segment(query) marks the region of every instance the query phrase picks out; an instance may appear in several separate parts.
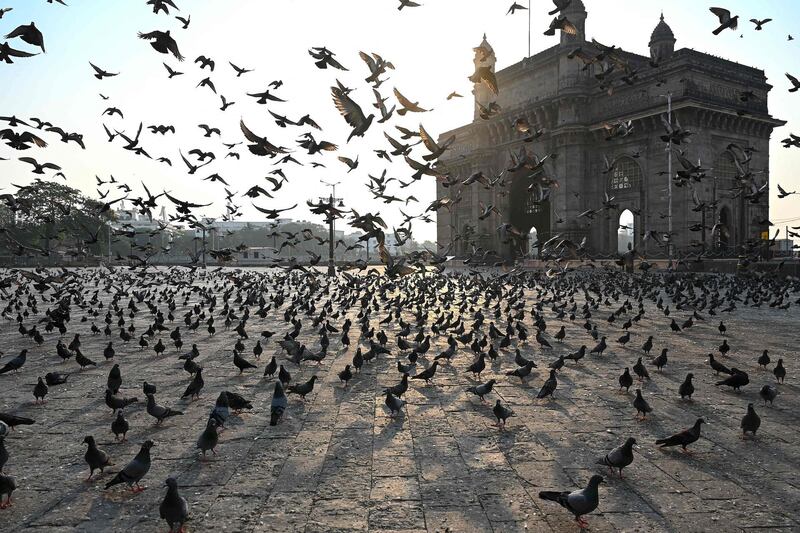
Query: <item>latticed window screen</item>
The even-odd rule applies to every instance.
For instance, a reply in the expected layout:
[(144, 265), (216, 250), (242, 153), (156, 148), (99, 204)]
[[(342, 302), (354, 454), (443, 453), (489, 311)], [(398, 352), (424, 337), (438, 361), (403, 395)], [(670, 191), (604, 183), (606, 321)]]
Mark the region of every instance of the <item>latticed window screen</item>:
[(639, 165), (631, 158), (625, 157), (617, 160), (609, 180), (609, 190), (614, 191), (637, 189), (640, 187), (641, 179), (641, 171)]
[(530, 215), (539, 213), (543, 210), (540, 202), (539, 204), (539, 196), (537, 191), (532, 191), (528, 193), (525, 205), (525, 213)]
[(726, 151), (720, 154), (715, 161), (713, 169), (714, 175), (718, 180), (718, 184), (727, 187), (732, 187), (735, 179), (738, 175), (738, 172), (733, 155), (730, 152)]

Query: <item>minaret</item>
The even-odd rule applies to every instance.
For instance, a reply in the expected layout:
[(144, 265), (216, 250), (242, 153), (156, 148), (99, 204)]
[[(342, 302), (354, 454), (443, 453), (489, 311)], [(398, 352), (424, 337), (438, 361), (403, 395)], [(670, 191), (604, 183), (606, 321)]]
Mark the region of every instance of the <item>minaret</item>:
[(665, 22), (663, 12), (661, 13), (660, 21), (652, 32), (649, 45), (652, 60), (661, 61), (669, 59), (674, 52), (676, 40), (670, 26)]
[[(482, 68), (488, 68), (493, 74), (495, 71), (496, 58), (493, 48), (488, 42), (484, 33), (483, 39), (479, 46), (474, 48), (475, 55), (473, 60), (476, 74)], [(474, 119), (477, 119), (479, 115), (479, 109), (477, 104), (486, 107), (496, 99), (496, 95), (492, 91), (484, 82), (474, 82), (473, 94), (475, 101)]]
[(561, 31), (561, 45), (568, 44), (572, 45), (586, 41), (585, 25), (587, 16), (586, 10), (582, 0), (571, 0), (570, 4), (560, 14), (566, 17), (577, 29), (577, 35), (571, 35)]

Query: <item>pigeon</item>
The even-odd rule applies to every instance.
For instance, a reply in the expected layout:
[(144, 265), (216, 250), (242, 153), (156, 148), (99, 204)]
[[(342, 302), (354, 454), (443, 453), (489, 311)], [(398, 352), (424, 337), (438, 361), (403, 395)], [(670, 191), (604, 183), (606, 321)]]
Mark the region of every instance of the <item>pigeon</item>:
[(125, 443), (126, 435), (130, 428), (129, 423), (125, 418), (122, 410), (117, 412), (116, 419), (112, 422), (111, 429), (115, 436), (115, 440), (119, 440), (121, 434), (122, 438), (121, 441)]
[(139, 33), (138, 35), (140, 39), (151, 41), (150, 44), (156, 51), (163, 54), (167, 54), (171, 53), (178, 61), (184, 61), (184, 57), (180, 53), (177, 43), (171, 36), (169, 30), (165, 32), (157, 31), (153, 31), (149, 33)]
[(246, 369), (253, 369), (258, 367), (248, 361), (243, 357), (242, 357), (238, 351), (234, 351), (233, 363), (239, 370), (240, 374)]
[(528, 361), (527, 364), (514, 370), (506, 372), (506, 375), (519, 377), (523, 383), (526, 377), (530, 375), (532, 370), (535, 365), (533, 361)]
[(247, 409), (250, 410), (253, 408), (252, 402), (248, 401), (242, 396), (234, 392), (228, 391), (224, 391), (228, 399), (229, 408), (233, 409), (234, 413), (239, 413), (243, 410)]
[(36, 403), (40, 402), (44, 403), (44, 399), (48, 392), (48, 386), (44, 382), (43, 378), (39, 376), (38, 381), (33, 390), (33, 394), (35, 398)]
[(497, 424), (505, 428), (506, 421), (509, 417), (514, 416), (513, 410), (502, 405), (501, 400), (497, 399), (495, 405), (493, 408), (493, 413), (498, 420)]
[(43, 36), (40, 30), (36, 27), (34, 22), (32, 22), (28, 25), (21, 25), (5, 36), (8, 39), (18, 37), (23, 41), (30, 45), (40, 47), (43, 53), (46, 53)]
[(434, 360), (430, 367), (415, 375), (410, 378), (413, 379), (420, 379), (425, 381), (425, 383), (430, 383), (434, 376), (439, 363)]
[(659, 355), (650, 362), (657, 367), (657, 370), (661, 371), (666, 364), (668, 360), (667, 355), (667, 348), (663, 348), (660, 355)]
[(597, 464), (608, 466), (611, 473), (613, 474), (613, 469), (618, 467), (619, 471), (620, 479), (624, 478), (622, 470), (633, 462), (634, 457), (633, 448), (636, 443), (636, 439), (630, 436), (623, 444), (615, 448), (603, 457), (598, 459), (596, 463)]
[(716, 360), (713, 354), (709, 353), (708, 356), (708, 363), (718, 376), (720, 372), (731, 375), (732, 371), (724, 365)]
[(641, 414), (641, 420), (645, 420), (647, 413), (652, 412), (652, 408), (649, 404), (643, 397), (640, 389), (636, 389), (636, 395), (632, 403), (637, 412), (637, 416)]
[(17, 488), (16, 479), (12, 476), (0, 473), (0, 509), (5, 509), (12, 505), (12, 497), (13, 491)]
[(121, 386), (122, 382), (121, 372), (118, 364), (114, 364), (114, 365), (110, 371), (107, 380), (107, 389), (113, 394), (118, 394)]
[(138, 402), (138, 399), (134, 397), (132, 398), (122, 398), (117, 396), (107, 389), (105, 395), (105, 401), (106, 405), (114, 411), (118, 410), (123, 409), (129, 405)]
[(165, 520), (170, 527), (169, 533), (182, 533), (185, 522), (189, 519), (189, 509), (187, 501), (179, 494), (177, 481), (173, 478), (168, 478), (164, 484), (167, 488), (167, 492), (159, 507), (159, 513), (161, 518)]
[(698, 418), (693, 426), (669, 437), (656, 440), (655, 444), (659, 445), (663, 448), (677, 446), (681, 446), (684, 452), (688, 452), (687, 446), (695, 442), (699, 439), (701, 432), (701, 425), (707, 422), (702, 418)]
[(485, 383), (467, 388), (466, 391), (471, 393), (479, 397), (481, 401), (484, 401), (484, 396), (488, 395), (492, 390), (497, 380), (491, 379)]
[(625, 387), (626, 393), (629, 392), (629, 388), (633, 383), (633, 379), (631, 375), (628, 367), (626, 367), (622, 375), (620, 375), (618, 379), (620, 387), (620, 390)]
[(778, 395), (778, 391), (777, 387), (770, 385), (766, 384), (762, 386), (759, 392), (759, 396), (763, 399), (765, 406), (769, 402), (772, 407), (774, 400)]
[(634, 363), (633, 369), (635, 373), (638, 377), (640, 381), (645, 379), (649, 381), (650, 377), (648, 372), (645, 366), (643, 364), (640, 356), (635, 364)]
[(731, 375), (727, 378), (716, 382), (715, 385), (720, 386), (720, 385), (729, 386), (736, 392), (740, 391), (740, 387), (747, 385), (749, 382), (749, 377), (747, 373), (735, 368), (731, 368)]
[(726, 29), (736, 30), (738, 26), (738, 16), (732, 16), (728, 9), (716, 7), (712, 7), (708, 9), (719, 18), (719, 26), (711, 32), (715, 35), (718, 35)]
[(273, 396), (271, 403), (270, 416), (270, 426), (276, 426), (282, 417), (288, 404), (281, 381), (276, 381)]
[(116, 476), (105, 485), (105, 490), (118, 484), (127, 483), (134, 493), (140, 492), (146, 490), (139, 485), (139, 483), (149, 470), (151, 465), (150, 449), (155, 445), (152, 440), (147, 440), (142, 445), (140, 450), (131, 462), (122, 470), (116, 474)]
[(217, 422), (217, 426), (221, 428), (220, 431), (224, 431), (224, 425), (230, 415), (230, 402), (226, 391), (222, 391), (218, 396), (214, 406), (210, 414), (210, 418), (212, 418)]
[(556, 390), (558, 382), (556, 376), (556, 371), (551, 368), (549, 377), (544, 383), (537, 395), (537, 399), (542, 399), (548, 397), (554, 397), (554, 391)]
[(2, 473), (5, 466), (9, 458), (8, 452), (5, 446), (5, 432), (7, 431), (7, 427), (4, 425), (0, 427), (3, 431), (3, 434), (0, 434), (0, 473)]
[(776, 379), (779, 383), (783, 383), (786, 375), (786, 370), (783, 364), (783, 359), (779, 358), (776, 365), (773, 370), (773, 373)]
[(682, 400), (688, 397), (690, 401), (695, 390), (694, 386), (692, 382), (693, 377), (693, 373), (688, 373), (683, 381), (679, 387), (679, 393)]
[(215, 449), (219, 441), (219, 435), (217, 431), (217, 422), (214, 418), (210, 418), (207, 422), (206, 427), (199, 437), (196, 445), (202, 452), (204, 458), (209, 449), (215, 456), (216, 454)]
[(566, 491), (559, 492), (555, 491), (539, 491), (539, 498), (543, 500), (547, 500), (556, 502), (569, 511), (575, 516), (575, 520), (582, 529), (588, 527), (588, 523), (581, 517), (594, 511), (599, 506), (599, 495), (598, 490), (599, 484), (604, 482), (603, 476), (598, 475), (594, 475), (590, 479), (586, 488), (570, 492)]
[(390, 410), (390, 416), (393, 417), (397, 413), (401, 411), (406, 402), (393, 394), (390, 389), (386, 389), (385, 392), (386, 396), (385, 400), (385, 404)]
[(13, 431), (17, 426), (22, 425), (31, 425), (35, 424), (35, 420), (29, 418), (16, 416), (6, 413), (0, 412), (0, 422), (4, 423)]
[(204, 381), (202, 375), (202, 367), (197, 367), (195, 374), (192, 381), (187, 387), (181, 398), (191, 397), (193, 399), (199, 398), (200, 392), (204, 386)]
[(278, 367), (275, 355), (273, 356), (268, 364), (266, 365), (263, 376), (266, 377), (273, 377)]
[(156, 425), (162, 424), (165, 419), (175, 416), (179, 416), (185, 414), (181, 411), (175, 410), (164, 406), (158, 405), (153, 394), (147, 394), (147, 404), (146, 409), (147, 413), (157, 420)]
[(346, 388), (350, 379), (354, 376), (351, 370), (351, 365), (347, 364), (343, 370), (338, 373), (339, 379), (344, 383), (344, 387)]
[(155, 385), (151, 384), (146, 381), (144, 381), (142, 386), (143, 392), (145, 396), (149, 394), (154, 395), (157, 393), (157, 388)]
[(28, 349), (23, 349), (20, 354), (6, 363), (0, 370), (0, 375), (13, 371), (16, 372), (23, 367), (26, 361)]
[(408, 389), (408, 382), (409, 374), (404, 373), (401, 378), (401, 382), (391, 387), (386, 388), (383, 392), (390, 392), (397, 397), (401, 397)]
[(106, 466), (112, 465), (109, 455), (105, 452), (97, 447), (95, 440), (93, 436), (86, 436), (83, 442), (88, 445), (84, 458), (90, 468), (90, 474), (86, 480), (88, 483), (91, 479), (95, 470), (100, 470), (101, 474), (103, 473)]
[(742, 437), (744, 439), (749, 431), (754, 438), (761, 423), (761, 419), (754, 409), (753, 403), (749, 403), (747, 407), (747, 411), (741, 421)]
[(287, 388), (286, 392), (300, 395), (303, 400), (305, 400), (306, 395), (311, 393), (313, 390), (315, 382), (317, 378), (317, 375), (312, 375), (310, 379), (304, 383), (292, 385)]
[(49, 386), (55, 386), (67, 383), (70, 374), (63, 374), (52, 372), (45, 374), (45, 383)]

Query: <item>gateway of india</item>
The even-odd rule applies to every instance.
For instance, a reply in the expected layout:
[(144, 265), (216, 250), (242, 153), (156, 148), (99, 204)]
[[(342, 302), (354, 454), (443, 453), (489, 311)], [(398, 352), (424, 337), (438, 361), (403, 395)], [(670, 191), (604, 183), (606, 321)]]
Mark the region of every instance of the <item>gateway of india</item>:
[[(652, 257), (667, 257), (670, 239), (675, 257), (704, 251), (709, 255), (734, 255), (761, 239), (768, 228), (768, 194), (747, 194), (769, 183), (769, 140), (773, 129), (786, 123), (769, 115), (767, 97), (770, 90), (764, 71), (690, 49), (675, 50), (676, 37), (662, 15), (651, 35), (649, 57), (617, 49), (607, 52), (585, 39), (586, 10), (581, 0), (572, 0), (562, 13), (576, 28), (574, 36), (562, 31), (560, 43), (496, 73), (497, 95), (486, 82), (474, 83), (475, 111), (473, 122), (441, 135), (440, 142), (454, 135), (455, 141), (439, 160), (447, 179), (437, 179), (437, 199), (451, 198), (452, 204), (437, 211), (437, 242), (461, 259), (483, 249), (506, 260), (537, 257), (544, 242), (566, 239), (578, 245), (585, 239), (585, 251), (597, 257), (612, 257), (632, 246), (637, 253)], [(669, 152), (664, 139), (669, 99), (673, 124), (692, 134)], [(494, 71), (495, 53), (485, 37), (476, 51), (475, 65)], [(695, 178), (670, 186), (669, 167), (673, 176), (684, 169), (678, 156), (695, 166)], [(507, 171), (525, 154), (538, 163)], [(481, 171), (487, 180), (462, 182)], [(526, 133), (515, 126), (520, 118), (530, 127)], [(672, 200), (672, 234), (669, 230), (670, 187)], [(609, 73), (610, 64), (624, 65)]]

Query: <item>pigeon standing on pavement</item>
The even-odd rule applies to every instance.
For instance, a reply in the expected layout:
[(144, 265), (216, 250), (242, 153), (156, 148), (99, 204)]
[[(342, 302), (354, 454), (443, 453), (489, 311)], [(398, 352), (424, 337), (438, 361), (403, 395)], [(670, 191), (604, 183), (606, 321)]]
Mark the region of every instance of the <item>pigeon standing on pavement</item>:
[(164, 484), (167, 488), (167, 492), (159, 507), (160, 517), (165, 520), (170, 527), (169, 533), (175, 532), (179, 533), (183, 531), (183, 527), (189, 516), (189, 509), (187, 501), (179, 494), (177, 481), (173, 478), (168, 478)]
[(563, 507), (573, 513), (576, 522), (582, 529), (588, 527), (588, 523), (581, 517), (594, 511), (599, 506), (599, 484), (604, 482), (603, 476), (595, 475), (590, 478), (588, 485), (584, 489), (576, 490), (571, 492), (567, 491), (539, 491), (539, 498), (543, 500), (555, 501)]
[(105, 490), (118, 484), (127, 483), (134, 493), (140, 492), (144, 490), (139, 483), (149, 470), (151, 465), (150, 449), (155, 445), (152, 440), (147, 440), (142, 445), (140, 450), (134, 458), (124, 469), (117, 473), (115, 477), (105, 485)]

